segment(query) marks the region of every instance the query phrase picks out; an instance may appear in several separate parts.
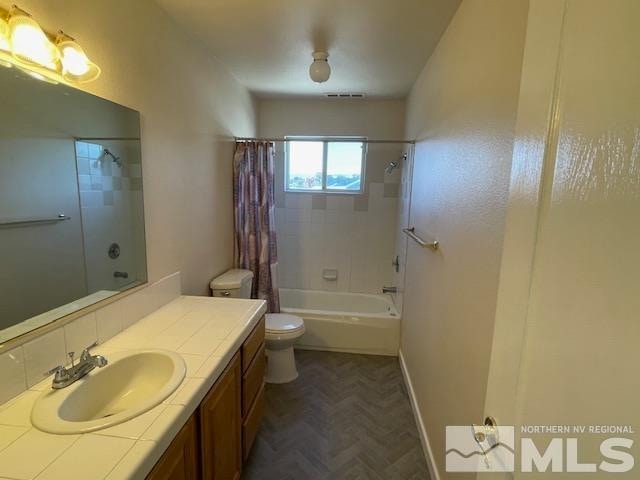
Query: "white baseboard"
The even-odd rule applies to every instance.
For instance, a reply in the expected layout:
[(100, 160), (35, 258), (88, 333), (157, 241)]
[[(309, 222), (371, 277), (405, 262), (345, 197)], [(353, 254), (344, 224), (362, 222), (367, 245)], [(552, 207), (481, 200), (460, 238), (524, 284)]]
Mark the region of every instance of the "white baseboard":
[(436, 462), (430, 444), (427, 433), (418, 405), (410, 375), (407, 369), (402, 351), (401, 349), (398, 354), (401, 369), (405, 383), (416, 422), (425, 457), (431, 480), (440, 480), (440, 478)]

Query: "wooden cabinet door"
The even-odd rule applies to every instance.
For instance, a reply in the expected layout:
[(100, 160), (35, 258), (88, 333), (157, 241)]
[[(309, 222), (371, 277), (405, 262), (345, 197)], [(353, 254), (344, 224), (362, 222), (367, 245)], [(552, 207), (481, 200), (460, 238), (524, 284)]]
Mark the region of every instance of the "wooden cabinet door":
[(240, 355), (236, 354), (225, 371), (214, 385), (201, 404), (200, 413), (202, 472), (204, 480), (236, 480), (240, 478), (242, 465), (241, 418), (241, 366)]
[(196, 420), (194, 415), (187, 422), (158, 461), (151, 472), (147, 477), (147, 480), (195, 480), (200, 478), (199, 471), (199, 463), (198, 458)]

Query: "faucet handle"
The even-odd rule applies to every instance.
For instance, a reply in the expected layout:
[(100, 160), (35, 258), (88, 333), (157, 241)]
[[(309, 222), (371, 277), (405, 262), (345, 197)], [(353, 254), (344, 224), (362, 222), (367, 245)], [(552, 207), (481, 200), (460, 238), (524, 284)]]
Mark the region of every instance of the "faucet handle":
[(67, 371), (65, 367), (61, 365), (60, 365), (48, 371), (43, 373), (43, 376), (47, 377), (53, 374), (55, 374), (56, 378), (57, 378), (61, 377), (67, 373)]

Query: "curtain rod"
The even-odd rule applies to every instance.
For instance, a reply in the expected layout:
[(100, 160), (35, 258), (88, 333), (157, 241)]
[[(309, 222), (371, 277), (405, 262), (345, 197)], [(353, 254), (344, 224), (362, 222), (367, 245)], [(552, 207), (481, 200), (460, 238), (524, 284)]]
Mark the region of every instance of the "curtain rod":
[(302, 137), (280, 138), (235, 137), (236, 142), (247, 142), (256, 141), (275, 142), (298, 141), (315, 142), (328, 140), (332, 142), (348, 142), (371, 143), (413, 144), (416, 142), (412, 140), (381, 140), (377, 139), (355, 138), (325, 137)]
[(107, 141), (111, 140), (114, 141), (141, 141), (140, 137), (74, 137), (75, 140), (82, 141)]

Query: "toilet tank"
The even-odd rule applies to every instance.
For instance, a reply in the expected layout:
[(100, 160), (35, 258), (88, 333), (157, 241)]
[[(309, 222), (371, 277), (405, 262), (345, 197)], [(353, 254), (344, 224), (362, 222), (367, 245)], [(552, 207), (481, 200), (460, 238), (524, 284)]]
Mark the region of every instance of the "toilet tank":
[(210, 284), (213, 297), (250, 298), (251, 296), (253, 274), (250, 270), (232, 269), (213, 279)]

